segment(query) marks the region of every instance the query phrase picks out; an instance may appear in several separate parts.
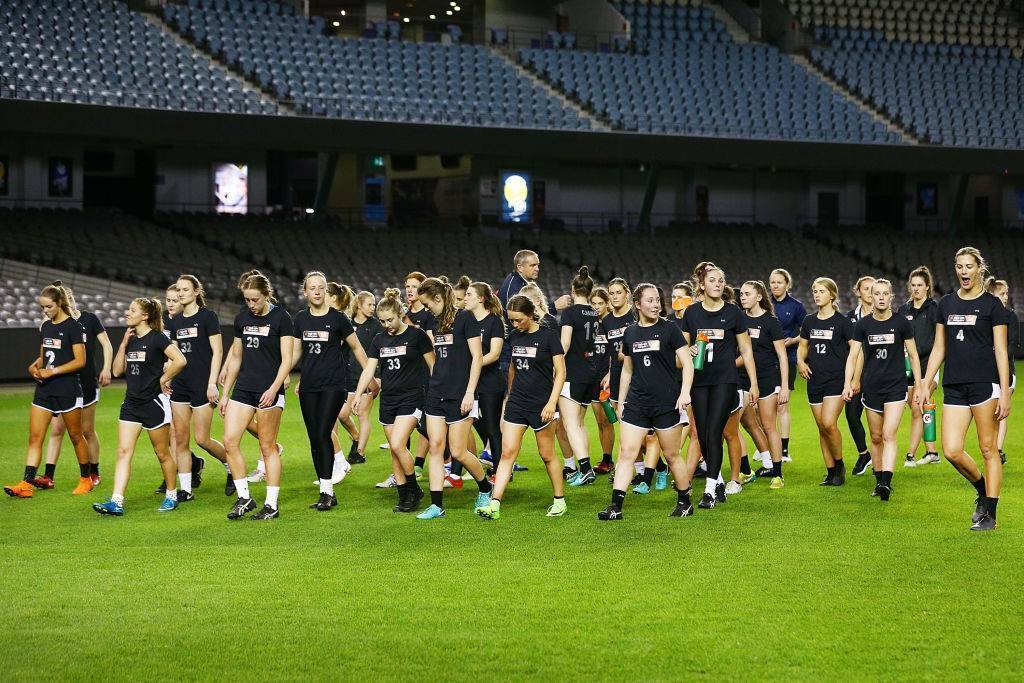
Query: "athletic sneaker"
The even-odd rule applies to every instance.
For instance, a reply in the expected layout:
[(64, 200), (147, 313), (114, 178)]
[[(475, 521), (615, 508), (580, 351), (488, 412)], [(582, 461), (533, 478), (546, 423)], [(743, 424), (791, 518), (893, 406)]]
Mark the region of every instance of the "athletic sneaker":
[(427, 520), (432, 519), (441, 518), (445, 516), (445, 510), (433, 504), (417, 516), (417, 519)]
[(394, 474), (390, 474), (388, 478), (381, 482), (376, 483), (374, 487), (382, 489), (395, 488), (397, 487), (397, 481)]
[(379, 449), (382, 450), (386, 450), (390, 449), (390, 444), (386, 442), (379, 445)]
[(258, 512), (251, 516), (251, 521), (264, 521), (279, 518), (279, 510), (266, 504), (258, 511)]
[(931, 452), (932, 453), (927, 453), (918, 461), (917, 465), (936, 464), (941, 462), (941, 457), (937, 453)]
[(845, 463), (842, 459), (837, 462), (836, 469), (832, 479), (834, 486), (841, 486), (845, 485), (846, 479), (846, 472)]
[(31, 483), (33, 487), (40, 490), (53, 489), (54, 485), (52, 478), (45, 476), (36, 476)]
[(224, 490), (224, 496), (231, 496), (236, 494), (236, 488), (230, 472), (229, 470), (226, 474), (226, 478)]
[(177, 503), (188, 502), (193, 501), (195, 497), (194, 496), (193, 492), (189, 491), (179, 490), (177, 493)]
[(996, 520), (986, 512), (981, 518), (972, 524), (969, 530), (976, 531), (991, 531), (997, 528)]
[(859, 476), (863, 475), (871, 464), (871, 456), (867, 453), (859, 455), (852, 473), (855, 476)]
[(972, 515), (972, 523), (977, 523), (981, 518), (987, 514), (987, 511), (984, 505), (983, 499), (979, 496), (976, 500), (975, 509)]
[(264, 470), (259, 470), (258, 468), (248, 474), (246, 478), (249, 483), (255, 483), (262, 482), (266, 480), (266, 474)]
[(351, 470), (352, 468), (351, 464), (345, 459), (340, 460), (336, 459), (333, 465), (331, 481), (332, 485), (340, 484)]
[(34, 490), (32, 485), (25, 481), (21, 481), (16, 484), (5, 486), (4, 491), (8, 496), (19, 498), (31, 498), (34, 494)]
[(632, 487), (632, 493), (639, 495), (646, 495), (650, 493), (650, 489), (649, 485), (645, 482), (641, 481), (641, 482), (637, 484)]
[(162, 481), (154, 491), (154, 494), (158, 494), (162, 495), (166, 494), (166, 484)]
[(621, 510), (617, 510), (614, 506), (610, 505), (606, 508), (596, 514), (599, 521), (612, 521), (621, 520), (624, 518), (624, 514)]
[(101, 478), (99, 474), (89, 474), (90, 478), (93, 484), (94, 488), (98, 487), (101, 482)]
[(449, 472), (450, 473), (446, 473), (443, 485), (445, 489), (450, 487), (460, 489), (464, 486), (461, 477), (453, 475)]
[(669, 516), (672, 517), (682, 517), (691, 516), (695, 513), (692, 504), (693, 503), (685, 504), (677, 502), (676, 506)]
[(362, 464), (366, 462), (366, 458), (361, 454), (357, 451), (349, 453), (347, 457), (348, 462), (353, 465), (358, 464)]
[(563, 478), (567, 481), (574, 477), (579, 473), (575, 468), (564, 467), (562, 472)]
[(82, 495), (90, 493), (94, 487), (91, 477), (85, 476), (87, 477), (80, 477), (78, 485), (72, 490), (72, 495)]
[(713, 509), (716, 505), (716, 501), (715, 496), (709, 493), (705, 492), (702, 497), (697, 506), (703, 509)]
[(779, 489), (784, 488), (785, 484), (783, 476), (776, 476), (771, 479), (770, 486), (771, 489)]
[(425, 495), (421, 488), (409, 492), (407, 496), (402, 500), (400, 500), (399, 504), (393, 508), (393, 511), (403, 513), (411, 512), (417, 509), (420, 502)]
[(485, 519), (496, 520), (500, 518), (500, 501), (496, 500), (490, 500), (485, 506), (477, 506), (474, 510), (476, 514)]
[(327, 493), (321, 492), (317, 501), (309, 506), (310, 509), (314, 509), (318, 511), (328, 511), (337, 505), (337, 501), (336, 496)]
[(489, 506), (491, 501), (491, 491), (486, 492), (479, 492), (476, 499), (475, 503), (474, 508)]
[(753, 471), (748, 474), (740, 473), (738, 480), (740, 484), (745, 486), (754, 482), (759, 478), (759, 474)]
[(569, 486), (578, 487), (588, 485), (596, 481), (596, 475), (593, 468), (585, 473), (579, 472), (567, 482)]
[(192, 455), (192, 469), (191, 476), (193, 489), (200, 487), (202, 482), (202, 475), (205, 465), (205, 458), (199, 457)]
[(602, 461), (594, 468), (598, 475), (602, 475), (607, 474), (613, 471), (615, 466), (613, 462), (607, 461)]
[(655, 490), (663, 490), (667, 489), (668, 485), (668, 470), (661, 472), (657, 472), (655, 478)]
[(912, 454), (908, 453), (905, 457), (904, 463), (904, 467), (912, 468), (916, 466), (916, 460)]
[(836, 486), (833, 474), (826, 473), (825, 477), (823, 479), (818, 486), (824, 486), (829, 487)]
[(770, 478), (772, 475), (773, 469), (770, 467), (760, 467), (754, 474), (754, 478)]
[(787, 452), (783, 454), (782, 458), (782, 462), (792, 462), (792, 458), (790, 454)]
[(516, 462), (513, 466), (513, 472), (528, 471), (529, 468)]
[(124, 514), (124, 510), (123, 506), (115, 502), (111, 498), (101, 503), (93, 503), (93, 509), (100, 514), (115, 516), (121, 516)]
[(567, 506), (564, 498), (559, 499), (554, 499), (552, 504), (548, 509), (546, 513), (546, 517), (559, 517), (565, 515), (567, 511)]
[(877, 497), (879, 496), (880, 488), (881, 484), (876, 484), (871, 494), (872, 497)]
[(885, 485), (880, 485), (878, 494), (880, 499), (884, 502), (889, 501), (892, 491), (892, 487)]
[(742, 492), (743, 488), (742, 484), (736, 480), (730, 480), (725, 487), (725, 493), (729, 495), (734, 495)]
[(1007, 461), (1007, 459), (1006, 455), (1004, 451), (1000, 450), (999, 452), (1001, 463), (1001, 464), (1005, 465)]
[(159, 507), (158, 506), (157, 512), (167, 512), (174, 511), (178, 506), (178, 501), (176, 496), (174, 500), (165, 496), (163, 501)]
[(716, 503), (724, 503), (727, 501), (726, 492), (726, 487), (724, 483), (717, 483), (715, 489), (715, 497)]
[(238, 498), (227, 515), (227, 519), (232, 520), (238, 519), (243, 517), (248, 513), (256, 509), (256, 502), (251, 498)]
[(484, 449), (481, 453), (479, 459), (484, 462), (493, 463), (493, 459), (491, 454), (488, 449)]

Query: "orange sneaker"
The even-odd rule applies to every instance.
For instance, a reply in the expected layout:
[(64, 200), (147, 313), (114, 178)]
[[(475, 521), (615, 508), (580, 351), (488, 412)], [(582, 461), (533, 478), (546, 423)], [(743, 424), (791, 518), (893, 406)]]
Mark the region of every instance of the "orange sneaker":
[(16, 484), (5, 486), (3, 491), (8, 495), (17, 498), (31, 498), (34, 494), (34, 490), (32, 485), (25, 481), (21, 481)]
[(94, 489), (94, 485), (90, 477), (80, 477), (78, 484), (72, 492), (72, 495), (81, 495), (89, 493)]

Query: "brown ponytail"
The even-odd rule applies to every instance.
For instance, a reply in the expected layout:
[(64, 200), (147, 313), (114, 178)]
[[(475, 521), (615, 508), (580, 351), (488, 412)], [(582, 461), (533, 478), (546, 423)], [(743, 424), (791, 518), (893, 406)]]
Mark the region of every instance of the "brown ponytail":
[(43, 288), (39, 296), (44, 297), (50, 300), (55, 304), (68, 316), (72, 316), (72, 311), (71, 298), (68, 290), (59, 279), (49, 285)]
[(580, 296), (584, 296), (589, 300), (590, 295), (596, 285), (590, 274), (589, 268), (585, 265), (582, 265), (571, 283), (571, 292)]
[(182, 274), (178, 276), (178, 281), (184, 280), (189, 282), (196, 292), (196, 303), (201, 308), (206, 308), (205, 294), (205, 290), (199, 279), (195, 276), (190, 274)]
[(244, 280), (240, 289), (244, 291), (250, 289), (258, 291), (272, 303), (276, 303), (277, 299), (275, 298), (273, 288), (268, 278), (260, 273), (255, 275), (251, 275)]
[(772, 295), (770, 296), (768, 288), (763, 281), (757, 280), (749, 280), (744, 283), (744, 286), (749, 286), (753, 288), (761, 298), (760, 307), (773, 317), (777, 317), (775, 312)]
[(163, 332), (163, 307), (158, 298), (145, 298), (141, 297), (133, 300), (133, 303), (145, 313), (146, 317), (146, 323), (150, 328), (159, 332)]
[(454, 291), (446, 276), (428, 278), (422, 281), (417, 290), (418, 296), (426, 296), (430, 298), (440, 297), (442, 301), (442, 312), (437, 318), (438, 325), (435, 332), (445, 333), (452, 329), (457, 312), (454, 302)]

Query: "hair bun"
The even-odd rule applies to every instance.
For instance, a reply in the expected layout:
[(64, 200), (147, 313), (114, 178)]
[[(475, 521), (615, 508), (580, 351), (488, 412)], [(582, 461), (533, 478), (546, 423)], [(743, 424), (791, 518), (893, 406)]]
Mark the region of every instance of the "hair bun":
[(578, 269), (578, 274), (580, 278), (586, 278), (590, 276), (589, 269), (587, 265), (583, 265)]
[(62, 280), (57, 279), (59, 280), (55, 280), (50, 284), (53, 286), (59, 287), (63, 286), (63, 284)]

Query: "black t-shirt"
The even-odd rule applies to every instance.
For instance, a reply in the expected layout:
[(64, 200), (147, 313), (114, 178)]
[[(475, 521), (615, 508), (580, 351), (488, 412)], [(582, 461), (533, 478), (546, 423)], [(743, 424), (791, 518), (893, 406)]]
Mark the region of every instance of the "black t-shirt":
[(905, 317), (894, 313), (886, 320), (877, 320), (873, 315), (861, 318), (854, 326), (853, 340), (861, 342), (864, 356), (864, 363), (861, 381), (862, 392), (871, 393), (881, 393), (905, 391), (907, 384), (904, 341), (915, 339), (911, 323)]
[[(756, 370), (760, 372), (780, 369), (774, 342), (786, 339), (780, 323), (777, 318), (767, 313), (754, 317), (745, 314), (747, 329), (751, 342)], [(741, 374), (745, 374), (741, 369)]]
[(165, 350), (172, 343), (164, 334), (151, 330), (142, 337), (132, 337), (127, 344), (125, 353), (126, 367), (126, 386), (125, 401), (138, 403), (154, 399), (161, 394), (160, 380), (166, 359)]
[(331, 389), (344, 390), (348, 379), (348, 369), (342, 356), (342, 347), (347, 347), (345, 340), (355, 331), (347, 316), (333, 308), (329, 308), (325, 314), (318, 316), (311, 313), (308, 308), (295, 315), (292, 336), (301, 341), (302, 356), (300, 392), (316, 392)]
[(681, 388), (681, 372), (676, 366), (676, 350), (687, 345), (682, 332), (674, 322), (659, 318), (653, 325), (645, 326), (638, 323), (627, 328), (623, 338), (623, 354), (632, 360), (632, 373), (629, 390), (625, 400), (629, 405), (668, 411), (676, 405)]
[[(46, 319), (40, 327), (41, 344), (43, 353), (43, 368), (51, 369), (61, 366), (74, 360), (73, 346), (77, 344), (85, 344), (85, 330), (77, 320), (69, 317), (57, 325)], [(54, 375), (40, 384), (52, 396), (81, 396), (81, 385), (78, 373)]]
[(209, 375), (213, 358), (213, 352), (210, 343), (210, 337), (221, 334), (219, 318), (212, 310), (200, 307), (194, 315), (187, 317), (182, 313), (172, 317), (168, 329), (171, 338), (177, 345), (187, 362), (185, 369), (172, 380), (172, 388), (181, 390), (187, 388), (204, 389), (209, 383)]
[(620, 316), (610, 313), (601, 321), (610, 347), (610, 356), (609, 360), (610, 370), (613, 380), (612, 384), (617, 383), (617, 379), (621, 372), (622, 363), (617, 356), (622, 352), (623, 337), (626, 329), (630, 326), (636, 324), (636, 319), (633, 308)]
[(511, 356), (510, 365), (515, 369), (514, 376), (508, 399), (508, 403), (524, 410), (534, 412), (540, 411), (546, 405), (552, 391), (554, 378), (554, 368), (553, 357), (565, 355), (556, 329), (541, 326), (536, 332), (526, 334), (513, 329), (508, 342), (511, 348)]
[[(366, 353), (370, 344), (377, 334), (383, 332), (383, 327), (375, 317), (369, 317), (361, 324), (352, 319), (351, 324), (364, 351)], [(357, 383), (362, 370), (348, 345), (343, 345), (342, 353), (346, 363), (349, 383)]]
[(294, 336), (292, 319), (281, 306), (273, 306), (266, 315), (258, 316), (251, 313), (248, 308), (237, 316), (234, 323), (235, 337), (241, 340), (243, 352), (235, 389), (262, 394), (273, 384), (281, 364), (281, 338)]
[(437, 324), (437, 320), (430, 310), (425, 307), (418, 312), (408, 311), (407, 316), (413, 325), (427, 332), (433, 331)]
[(1007, 308), (1008, 322), (1008, 338), (1007, 345), (1009, 361), (1009, 367), (1011, 376), (1015, 375), (1015, 357), (1019, 341), (1019, 320), (1014, 310)]
[(573, 330), (569, 348), (566, 354), (567, 381), (588, 381), (592, 379), (594, 372), (592, 361), (595, 349), (595, 340), (600, 322), (597, 312), (588, 304), (573, 304), (561, 313), (560, 324), (561, 328), (569, 327)]
[(467, 339), (480, 336), (480, 329), (474, 316), (466, 310), (458, 310), (451, 329), (443, 333), (434, 330), (433, 341), (435, 353), (435, 363), (429, 385), (430, 394), (447, 399), (462, 399), (467, 389), (471, 365), (471, 356)]
[(807, 385), (814, 387), (819, 387), (831, 383), (843, 383), (845, 379), (845, 368), (849, 350), (849, 342), (852, 338), (853, 324), (849, 317), (844, 316), (838, 312), (834, 312), (832, 316), (823, 320), (815, 313), (804, 318), (799, 336), (809, 342), (809, 347), (806, 361), (812, 373)]
[(162, 334), (169, 339), (171, 339), (171, 334), (170, 329), (172, 318), (170, 314), (164, 309), (162, 316), (162, 321), (163, 325)]
[(720, 310), (713, 312), (706, 310), (702, 302), (691, 304), (684, 312), (683, 321), (683, 331), (688, 334), (690, 344), (695, 345), (702, 331), (708, 339), (703, 368), (695, 371), (694, 386), (710, 386), (718, 384), (740, 384), (739, 374), (735, 362), (737, 351), (736, 334), (747, 332), (745, 316), (735, 304), (725, 303)]
[(85, 366), (79, 372), (83, 385), (95, 385), (101, 366), (97, 357), (99, 351), (97, 337), (105, 332), (105, 328), (99, 318), (91, 312), (80, 310), (78, 321), (82, 326), (85, 333), (86, 357)]
[(607, 336), (607, 332), (603, 320), (598, 322), (598, 328), (594, 340), (594, 355), (591, 360), (591, 363), (599, 380), (610, 371), (610, 356), (612, 352)]
[[(502, 377), (499, 367), (499, 360), (483, 366), (477, 388), (477, 394), (496, 394), (505, 393), (508, 378)], [(505, 328), (502, 319), (494, 314), (488, 313), (485, 317), (479, 320), (474, 319), (480, 331), (483, 355), (489, 353), (492, 339), (505, 339)]]
[(995, 361), (994, 345), (992, 327), (999, 325), (1008, 325), (1011, 320), (1007, 310), (994, 295), (985, 292), (975, 299), (965, 301), (956, 292), (943, 296), (939, 303), (938, 323), (944, 325), (945, 343), (945, 358), (942, 382), (943, 386), (966, 383), (999, 383), (998, 373)]
[(540, 326), (548, 328), (560, 333), (560, 330), (557, 318), (549, 313), (543, 316), (539, 322)]
[(906, 302), (898, 309), (898, 314), (910, 321), (914, 332), (914, 336), (921, 362), (922, 374), (926, 369), (926, 362), (934, 343), (935, 325), (937, 319), (938, 303), (934, 300), (929, 298), (924, 300), (920, 308), (916, 308), (911, 301)]
[(380, 376), (382, 401), (397, 401), (407, 397), (421, 397), (425, 386), (429, 380), (429, 370), (423, 356), (433, 350), (430, 339), (424, 331), (414, 326), (408, 326), (404, 332), (393, 336), (383, 332), (376, 335), (366, 349), (367, 357), (378, 359), (378, 368)]

